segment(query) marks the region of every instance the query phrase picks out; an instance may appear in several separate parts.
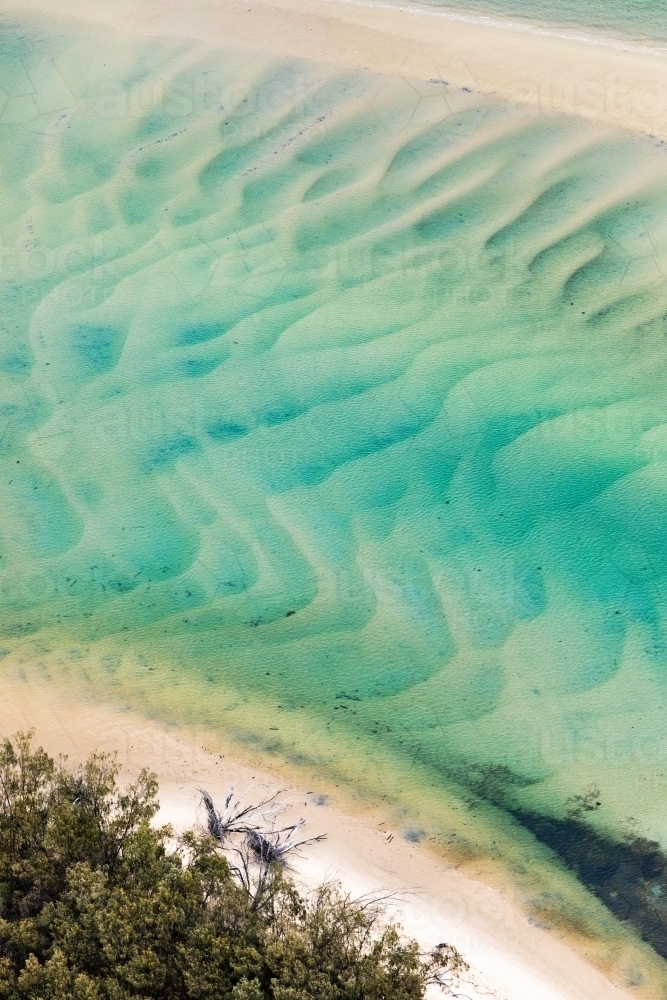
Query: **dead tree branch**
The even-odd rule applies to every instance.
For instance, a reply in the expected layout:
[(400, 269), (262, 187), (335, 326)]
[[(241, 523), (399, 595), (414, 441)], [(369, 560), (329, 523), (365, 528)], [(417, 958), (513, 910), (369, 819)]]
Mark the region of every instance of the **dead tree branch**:
[(304, 819), (282, 826), (277, 825), (278, 818), (289, 804), (279, 799), (280, 791), (266, 795), (257, 803), (243, 804), (247, 794), (234, 801), (234, 789), (230, 788), (221, 811), (217, 811), (211, 795), (204, 789), (199, 790), (207, 819), (207, 830), (227, 857), (231, 871), (252, 900), (254, 906), (259, 906), (265, 899), (275, 879), (275, 869), (288, 866), (289, 857), (307, 844), (322, 841), (326, 835), (298, 838), (297, 833), (305, 823)]

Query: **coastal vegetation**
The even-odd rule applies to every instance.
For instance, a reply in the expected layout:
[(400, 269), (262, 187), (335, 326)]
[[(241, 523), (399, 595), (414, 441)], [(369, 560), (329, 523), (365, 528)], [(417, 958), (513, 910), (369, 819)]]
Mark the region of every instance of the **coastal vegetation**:
[(209, 827), (177, 836), (169, 826), (156, 826), (158, 784), (146, 770), (127, 788), (119, 787), (119, 769), (113, 757), (95, 754), (75, 769), (33, 746), (31, 735), (19, 733), (0, 746), (0, 999), (10, 1000), (270, 1000), (420, 1000), (431, 982), (450, 990), (451, 977), (465, 966), (455, 949), (443, 944), (425, 957), (416, 942), (403, 940), (398, 927), (387, 921), (377, 899), (354, 900), (334, 884), (325, 884), (308, 896), (300, 893), (289, 874), (285, 855), (299, 844), (298, 825), (281, 829), (266, 823), (273, 799), (246, 809), (228, 799), (219, 813), (209, 795), (202, 794)]

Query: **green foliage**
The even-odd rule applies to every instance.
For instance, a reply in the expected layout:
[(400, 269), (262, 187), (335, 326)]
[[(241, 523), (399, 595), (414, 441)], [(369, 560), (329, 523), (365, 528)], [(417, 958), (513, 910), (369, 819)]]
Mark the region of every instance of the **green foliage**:
[(273, 870), (261, 907), (256, 905), (211, 838), (192, 831), (176, 842), (170, 828), (150, 825), (158, 809), (156, 778), (145, 772), (124, 792), (117, 785), (118, 769), (114, 759), (98, 754), (76, 771), (54, 762), (42, 749), (32, 750), (30, 737), (20, 733), (0, 750), (0, 1000), (314, 1000), (419, 1000), (428, 982), (461, 961), (452, 949), (443, 950), (424, 963), (414, 942), (403, 942), (394, 926), (385, 924), (377, 907), (353, 901), (333, 885), (323, 885), (311, 900), (302, 898), (280, 869)]

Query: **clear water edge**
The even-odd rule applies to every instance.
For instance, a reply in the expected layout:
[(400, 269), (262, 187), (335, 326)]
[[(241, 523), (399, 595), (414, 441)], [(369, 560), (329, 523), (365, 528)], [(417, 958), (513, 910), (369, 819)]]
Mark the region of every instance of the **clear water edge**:
[(404, 6), (431, 7), (463, 15), (499, 18), (528, 26), (539, 26), (547, 30), (590, 33), (604, 37), (638, 43), (663, 45), (667, 40), (667, 8), (662, 0), (564, 0), (548, 3), (541, 0), (419, 0), (418, 4), (407, 0)]

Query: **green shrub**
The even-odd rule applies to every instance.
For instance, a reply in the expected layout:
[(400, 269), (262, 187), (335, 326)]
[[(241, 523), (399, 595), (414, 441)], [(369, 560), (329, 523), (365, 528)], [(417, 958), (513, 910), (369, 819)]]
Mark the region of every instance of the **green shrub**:
[(422, 997), (428, 982), (463, 965), (454, 949), (443, 948), (424, 962), (415, 942), (403, 942), (395, 926), (385, 923), (377, 907), (352, 900), (335, 885), (323, 885), (310, 899), (301, 896), (280, 866), (271, 870), (269, 886), (259, 907), (233, 872), (213, 838), (192, 830), (176, 841), (170, 828), (150, 825), (158, 809), (156, 777), (144, 771), (133, 786), (120, 791), (115, 758), (95, 754), (78, 771), (56, 763), (40, 748), (33, 751), (30, 737), (20, 733), (0, 749), (0, 1000), (310, 1000), (415, 1000)]

